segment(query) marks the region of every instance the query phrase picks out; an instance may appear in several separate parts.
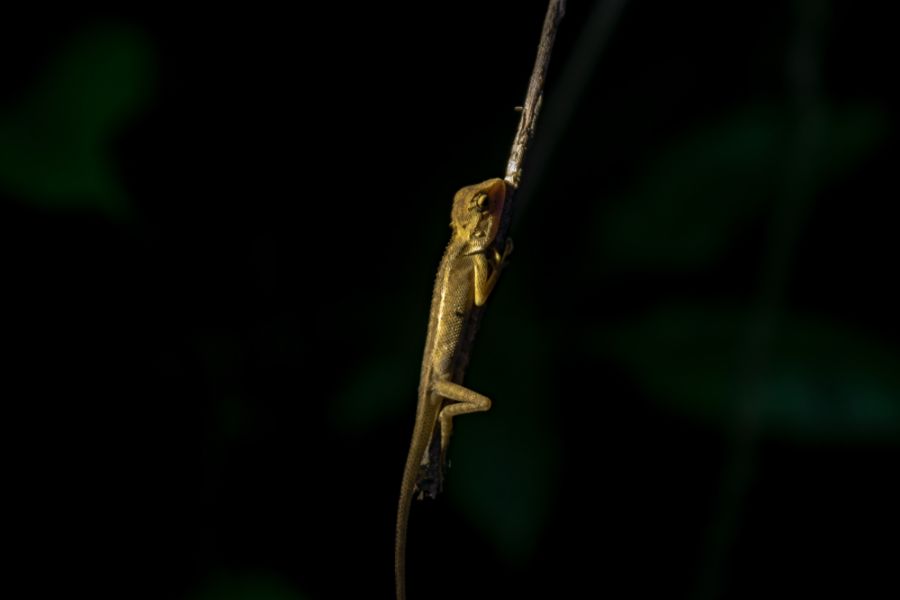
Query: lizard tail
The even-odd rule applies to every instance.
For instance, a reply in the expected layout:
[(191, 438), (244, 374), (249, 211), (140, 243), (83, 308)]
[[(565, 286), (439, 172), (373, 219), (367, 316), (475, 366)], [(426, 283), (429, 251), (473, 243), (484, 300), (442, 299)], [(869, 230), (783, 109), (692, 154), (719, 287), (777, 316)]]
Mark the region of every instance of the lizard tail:
[(405, 557), (408, 521), (415, 485), (416, 477), (421, 459), (421, 452), (417, 452), (418, 448), (412, 447), (410, 451), (405, 465), (401, 487), (396, 526), (395, 551), (395, 576), (396, 596), (397, 600), (406, 600), (405, 585)]
[(427, 449), (431, 443), (431, 437), (440, 407), (439, 403), (425, 408), (417, 418), (408, 455), (404, 469), (399, 501), (396, 526), (395, 551), (395, 584), (397, 600), (406, 600), (406, 579), (406, 548), (408, 521), (412, 502), (418, 482), (421, 468), (421, 464)]

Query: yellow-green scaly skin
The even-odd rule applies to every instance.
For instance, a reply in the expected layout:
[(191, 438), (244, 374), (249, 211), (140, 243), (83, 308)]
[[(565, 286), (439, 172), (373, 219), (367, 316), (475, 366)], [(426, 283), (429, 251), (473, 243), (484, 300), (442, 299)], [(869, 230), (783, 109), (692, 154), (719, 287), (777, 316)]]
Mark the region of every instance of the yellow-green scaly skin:
[[(468, 360), (468, 337), (472, 323), (473, 308), (484, 304), (496, 284), (502, 265), (513, 246), (508, 239), (501, 254), (495, 242), (501, 219), (507, 188), (503, 179), (491, 179), (482, 183), (462, 188), (454, 196), (451, 225), (453, 233), (438, 269), (433, 295), (420, 379), (415, 426), (402, 480), (396, 527), (395, 574), (397, 600), (405, 600), (405, 551), (408, 519), (413, 495), (417, 492), (433, 496), (440, 490), (443, 464), (452, 428), (452, 418), (459, 414), (488, 410), (491, 404), (489, 399), (462, 386), (462, 379)], [(438, 433), (440, 445), (432, 438)]]

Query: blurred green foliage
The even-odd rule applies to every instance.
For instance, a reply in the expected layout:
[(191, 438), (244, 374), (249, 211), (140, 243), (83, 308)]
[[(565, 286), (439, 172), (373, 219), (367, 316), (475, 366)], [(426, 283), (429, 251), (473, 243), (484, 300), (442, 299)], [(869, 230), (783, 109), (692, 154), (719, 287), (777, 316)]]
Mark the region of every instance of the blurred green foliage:
[(746, 345), (753, 321), (750, 311), (733, 307), (688, 305), (661, 307), (637, 321), (621, 325), (610, 332), (596, 331), (611, 355), (653, 397), (666, 402), (675, 409), (716, 426), (725, 426), (735, 415), (740, 400), (745, 397), (760, 418), (763, 430), (769, 434), (819, 441), (886, 440), (900, 433), (900, 362), (892, 351), (856, 332), (842, 329), (831, 321), (787, 316), (778, 326), (762, 373), (747, 373)]
[(416, 384), (418, 376), (418, 365), (413, 361), (407, 360), (407, 356), (396, 352), (385, 351), (375, 356), (367, 363), (360, 366), (358, 371), (339, 392), (332, 406), (332, 418), (340, 427), (349, 431), (358, 431), (376, 426), (381, 423), (404, 414), (416, 395)]
[[(780, 197), (786, 167), (790, 169), (795, 116), (785, 108), (773, 106), (751, 106), (692, 128), (649, 162), (631, 188), (598, 218), (598, 261), (628, 269), (696, 269), (712, 266), (733, 244), (742, 242), (742, 229), (762, 218)], [(885, 137), (887, 117), (877, 106), (855, 105), (828, 109), (824, 114), (820, 144), (813, 152), (811, 192), (820, 190), (854, 169)]]
[(137, 29), (115, 25), (97, 25), (78, 32), (46, 67), (32, 89), (9, 105), (0, 107), (0, 186), (15, 197), (46, 209), (84, 210), (97, 212), (112, 218), (126, 218), (132, 209), (113, 160), (115, 140), (122, 128), (146, 106), (153, 82), (154, 60), (150, 43)]
[[(522, 563), (532, 555), (544, 530), (558, 480), (560, 454), (559, 443), (550, 413), (556, 396), (548, 370), (538, 367), (550, 361), (549, 348), (542, 342), (552, 335), (528, 303), (517, 303), (507, 310), (493, 310), (484, 316), (490, 320), (490, 334), (481, 337), (477, 351), (477, 363), (471, 366), (469, 380), (481, 390), (503, 389), (503, 394), (481, 418), (462, 421), (455, 428), (450, 460), (461, 466), (458, 473), (451, 469), (449, 495), (494, 545), (499, 555), (513, 563)], [(511, 287), (502, 292), (519, 299), (521, 291)], [(515, 344), (501, 333), (515, 331)], [(491, 359), (502, 352), (502, 362)]]

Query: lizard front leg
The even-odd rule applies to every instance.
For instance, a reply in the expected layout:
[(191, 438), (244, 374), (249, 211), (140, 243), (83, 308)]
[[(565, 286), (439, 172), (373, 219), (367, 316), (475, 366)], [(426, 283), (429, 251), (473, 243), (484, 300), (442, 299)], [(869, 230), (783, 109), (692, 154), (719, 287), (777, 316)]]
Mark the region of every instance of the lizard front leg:
[(452, 421), (453, 417), (462, 414), (485, 411), (489, 410), (491, 403), (490, 399), (459, 384), (443, 380), (438, 380), (433, 385), (432, 389), (439, 396), (456, 402), (446, 406), (440, 411), (439, 416), (441, 432), (441, 452), (442, 460), (445, 455), (453, 429)]
[(483, 306), (496, 284), (501, 270), (513, 248), (512, 240), (507, 238), (502, 255), (495, 247), (493, 250), (493, 255), (490, 260), (484, 253), (480, 253), (473, 255), (474, 263), (474, 301), (476, 306)]

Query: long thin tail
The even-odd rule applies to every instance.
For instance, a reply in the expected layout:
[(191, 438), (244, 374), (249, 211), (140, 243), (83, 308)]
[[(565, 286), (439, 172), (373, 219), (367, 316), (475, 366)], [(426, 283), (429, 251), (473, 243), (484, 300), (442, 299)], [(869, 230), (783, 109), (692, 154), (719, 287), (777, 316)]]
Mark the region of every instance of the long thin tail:
[(415, 489), (416, 478), (422, 457), (421, 442), (417, 444), (415, 438), (408, 455), (402, 479), (396, 526), (395, 551), (395, 583), (397, 600), (405, 600), (405, 554), (408, 522), (412, 499)]

